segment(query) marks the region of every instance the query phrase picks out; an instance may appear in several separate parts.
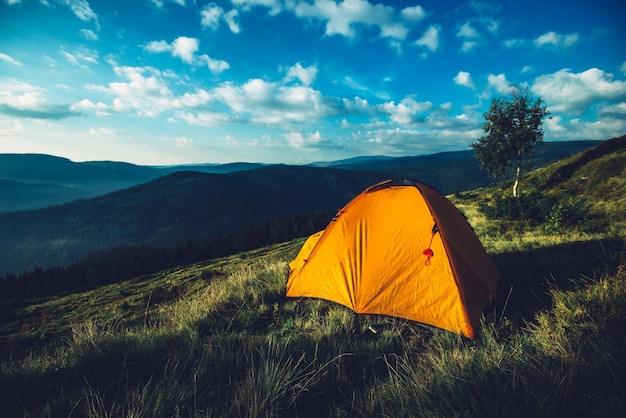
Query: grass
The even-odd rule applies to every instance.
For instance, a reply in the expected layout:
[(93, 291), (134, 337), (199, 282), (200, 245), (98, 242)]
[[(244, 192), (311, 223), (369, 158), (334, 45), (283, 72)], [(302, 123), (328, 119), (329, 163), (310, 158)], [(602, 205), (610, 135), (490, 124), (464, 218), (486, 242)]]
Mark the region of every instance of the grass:
[(578, 230), (548, 231), (538, 226), (516, 225), (487, 221), (477, 209), (479, 201), (500, 192), (497, 186), (455, 199), (502, 271), (498, 301), (486, 310), (477, 340), (469, 340), (448, 332), (389, 317), (357, 315), (342, 306), (327, 301), (286, 299), (284, 295), (288, 264), (302, 245), (303, 239), (209, 261), (95, 289), (71, 292), (60, 296), (2, 302), (0, 337), (0, 401), (2, 416), (169, 417), (264, 417), (287, 416), (310, 417), (436, 417), (621, 416), (626, 408), (626, 233), (620, 217), (607, 232), (593, 233)]
[[(288, 262), (300, 246), (298, 241), (131, 281), (128, 288), (114, 284), (95, 291), (73, 294), (21, 308), (39, 318), (48, 314), (48, 336), (35, 348), (32, 337), (2, 336), (23, 347), (3, 356), (1, 375), (3, 409), (8, 416), (248, 416), (535, 416), (614, 416), (624, 411), (626, 359), (624, 330), (626, 325), (626, 266), (619, 252), (599, 256), (596, 275), (569, 279), (569, 289), (541, 280), (549, 295), (545, 304), (529, 313), (515, 304), (511, 295), (485, 317), (480, 338), (472, 342), (448, 332), (423, 328), (414, 323), (386, 317), (359, 317), (341, 306), (320, 300), (289, 300), (282, 297)], [(530, 252), (515, 252), (525, 270), (550, 275), (550, 265)], [(150, 295), (174, 282), (186, 289), (175, 298), (155, 304)], [(90, 320), (76, 304), (83, 299), (94, 313)], [(76, 307), (57, 319), (52, 313), (65, 306)], [(131, 286), (138, 286), (137, 302), (129, 295)], [(379, 330), (376, 335), (366, 329), (372, 324)], [(26, 313), (12, 318), (30, 318)], [(53, 321), (60, 331), (54, 335)], [(115, 294), (127, 297), (115, 300)]]

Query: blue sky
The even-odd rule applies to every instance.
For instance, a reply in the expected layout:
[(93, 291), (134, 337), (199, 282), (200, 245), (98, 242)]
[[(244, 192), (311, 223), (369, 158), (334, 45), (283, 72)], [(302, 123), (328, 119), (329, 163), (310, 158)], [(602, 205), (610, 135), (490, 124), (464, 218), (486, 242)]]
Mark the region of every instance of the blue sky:
[(626, 5), (621, 0), (491, 2), (334, 0), (0, 0), (0, 153), (44, 153), (66, 157), (75, 161), (112, 160), (151, 165), (244, 161), (295, 164), (365, 155), (407, 156), (466, 149), (482, 134), (483, 115), (493, 97), (507, 95), (510, 83), (528, 87), (548, 105), (552, 118), (545, 121), (545, 141), (604, 139), (626, 134)]

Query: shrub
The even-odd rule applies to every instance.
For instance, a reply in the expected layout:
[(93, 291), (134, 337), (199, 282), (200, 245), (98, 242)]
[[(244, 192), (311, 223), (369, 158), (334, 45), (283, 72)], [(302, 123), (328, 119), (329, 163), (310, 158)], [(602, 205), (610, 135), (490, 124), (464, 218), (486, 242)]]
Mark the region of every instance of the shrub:
[(590, 215), (590, 206), (585, 199), (560, 202), (555, 198), (550, 196), (545, 196), (538, 192), (534, 192), (517, 198), (511, 196), (497, 197), (491, 204), (481, 203), (479, 207), (480, 211), (490, 220), (511, 221), (520, 221), (525, 222), (532, 226), (541, 226), (547, 231), (563, 232), (564, 230), (577, 228), (589, 232), (603, 232), (606, 228), (606, 222), (596, 216)]
[(481, 203), (479, 207), (480, 211), (489, 219), (506, 220), (506, 221), (525, 220), (534, 225), (542, 223), (550, 211), (555, 202), (555, 198), (545, 197), (538, 192), (535, 192), (516, 198), (512, 196), (497, 197), (492, 204)]

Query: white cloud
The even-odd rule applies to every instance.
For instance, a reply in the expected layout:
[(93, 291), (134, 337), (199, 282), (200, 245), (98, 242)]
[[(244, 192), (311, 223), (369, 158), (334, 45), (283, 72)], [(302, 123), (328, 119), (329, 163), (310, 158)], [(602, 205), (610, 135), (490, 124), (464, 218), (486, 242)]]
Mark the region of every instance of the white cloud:
[(488, 75), (488, 87), (493, 89), (499, 94), (503, 95), (507, 95), (511, 93), (511, 84), (506, 78), (505, 74), (502, 73), (497, 75), (491, 74)]
[(464, 41), (461, 47), (461, 52), (465, 53), (470, 51), (478, 46), (478, 42), (476, 41)]
[(172, 44), (172, 55), (180, 58), (185, 62), (190, 64), (193, 63), (194, 57), (195, 52), (197, 52), (199, 48), (199, 43), (198, 39), (181, 36), (181, 37), (176, 38)]
[(461, 27), (457, 33), (457, 37), (464, 38), (479, 38), (480, 34), (473, 28), (469, 22), (465, 22)]
[(223, 113), (202, 111), (194, 114), (194, 113), (182, 111), (177, 111), (174, 118), (169, 118), (168, 121), (173, 123), (179, 121), (183, 121), (190, 125), (209, 127), (219, 126), (221, 124), (229, 122), (230, 116)]
[(567, 69), (563, 69), (555, 73), (541, 76), (536, 78), (532, 87), (533, 93), (543, 98), (551, 110), (558, 111), (581, 113), (595, 100), (621, 100), (626, 99), (626, 81), (616, 80), (613, 74), (607, 73), (595, 67), (579, 73), (574, 73)]
[(206, 65), (214, 74), (218, 74), (230, 68), (230, 64), (225, 61), (213, 58), (205, 54), (196, 57), (196, 53), (199, 49), (199, 43), (198, 39), (181, 36), (175, 39), (171, 44), (165, 41), (153, 41), (144, 46), (144, 50), (154, 53), (170, 52), (172, 56), (180, 58), (183, 62), (194, 65)]
[[(163, 9), (164, 7), (164, 0), (148, 0), (158, 9)], [(185, 7), (187, 4), (186, 0), (166, 0), (166, 2), (173, 3), (183, 7)], [(195, 0), (191, 0), (192, 3), (195, 4)]]
[(482, 36), (469, 22), (465, 22), (461, 27), (456, 34), (457, 38), (460, 38), (464, 40), (461, 46), (461, 52), (465, 53), (470, 51), (478, 46), (479, 42), (482, 40)]
[(587, 121), (577, 118), (571, 119), (567, 119), (558, 115), (554, 115), (545, 121), (545, 137), (550, 140), (605, 140), (608, 138), (612, 138), (623, 135), (626, 130), (626, 118), (619, 114), (617, 117), (609, 116), (605, 116), (595, 120)]
[(378, 106), (379, 110), (383, 113), (387, 114), (392, 122), (402, 125), (410, 125), (417, 122), (416, 118), (418, 114), (428, 111), (432, 108), (432, 102), (417, 102), (414, 98), (406, 97), (401, 102), (396, 105), (393, 101), (382, 104)]
[(282, 5), (280, 0), (231, 0), (231, 3), (245, 11), (250, 11), (254, 7), (265, 7), (270, 9), (270, 14), (274, 15), (280, 13), (282, 9)]
[(600, 108), (599, 113), (602, 115), (610, 115), (626, 117), (626, 102), (622, 102), (617, 104), (604, 106)]
[(168, 43), (165, 41), (152, 41), (145, 46), (144, 45), (144, 49), (149, 52), (154, 53), (171, 52), (172, 50), (172, 46)]
[(114, 129), (103, 127), (98, 128), (89, 128), (88, 133), (87, 131), (87, 136), (95, 138), (103, 138), (111, 141), (115, 141), (121, 139), (120, 135), (118, 131)]
[(9, 79), (5, 81), (0, 81), (0, 112), (11, 116), (42, 120), (58, 120), (77, 115), (77, 112), (71, 109), (70, 106), (63, 104), (54, 104), (49, 102), (46, 96), (47, 90), (21, 81), (16, 79)]
[(526, 40), (518, 38), (512, 38), (503, 41), (503, 46), (508, 49), (523, 47), (529, 44)]
[(224, 12), (222, 8), (215, 3), (212, 2), (204, 7), (200, 12), (201, 16), (201, 24), (203, 28), (208, 28), (214, 30), (218, 28), (220, 20)]
[(488, 17), (487, 17), (483, 19), (483, 23), (487, 31), (493, 34), (497, 34), (497, 31), (498, 33), (500, 27), (500, 23), (492, 18)]
[(620, 67), (620, 71), (621, 71), (623, 75), (626, 75), (626, 61), (622, 63)]
[(415, 45), (426, 47), (432, 51), (436, 51), (439, 46), (439, 36), (440, 28), (436, 25), (431, 25), (425, 32), (419, 40), (415, 41)]
[(423, 9), (419, 6), (408, 7), (398, 12), (392, 7), (381, 4), (372, 4), (365, 0), (345, 0), (338, 2), (327, 0), (316, 0), (312, 3), (304, 2), (292, 2), (290, 8), (297, 17), (325, 22), (325, 32), (327, 36), (339, 35), (354, 39), (357, 34), (357, 30), (360, 26), (371, 27), (377, 27), (380, 31), (380, 37), (404, 40), (411, 26), (425, 15)]
[(20, 62), (8, 55), (3, 53), (0, 53), (0, 60), (2, 60), (14, 65), (18, 66), (22, 66), (22, 63)]
[(471, 89), (475, 88), (473, 81), (469, 72), (462, 71), (458, 71), (460, 72), (454, 78), (454, 82), (459, 85), (467, 87)]
[(230, 68), (230, 64), (227, 62), (222, 60), (214, 59), (205, 54), (204, 54), (199, 57), (200, 61), (206, 62), (209, 68), (214, 74), (218, 74)]
[(92, 10), (87, 0), (58, 0), (63, 4), (69, 7), (76, 16), (83, 21), (88, 22), (93, 20), (97, 27), (99, 27), (97, 14)]
[(134, 112), (137, 116), (154, 117), (165, 111), (176, 107), (180, 105), (162, 77), (162, 73), (158, 70), (150, 67), (139, 67), (115, 66), (114, 70), (117, 75), (126, 78), (129, 82), (112, 82), (105, 86), (87, 86), (90, 89), (106, 93), (114, 96), (113, 103), (111, 107), (114, 111), (127, 112)]
[(578, 34), (569, 34), (563, 35), (552, 31), (544, 34), (540, 36), (534, 40), (534, 44), (539, 47), (543, 47), (548, 46), (559, 48), (566, 48), (571, 46), (578, 41)]
[(523, 74), (532, 72), (534, 69), (534, 67), (530, 65), (525, 65), (519, 72)]
[(93, 103), (88, 99), (84, 99), (77, 103), (73, 104), (70, 108), (71, 110), (79, 112), (86, 112), (84, 111), (92, 112), (99, 116), (106, 116), (110, 115), (109, 106), (102, 102)]
[(314, 147), (322, 142), (322, 137), (321, 132), (317, 131), (306, 136), (299, 132), (290, 132), (283, 135), (287, 140), (288, 144), (292, 147), (297, 148)]
[(427, 15), (424, 10), (420, 5), (413, 6), (407, 7), (401, 10), (401, 16), (408, 21), (418, 21), (422, 19)]
[(45, 90), (33, 85), (16, 80), (11, 80), (4, 82), (0, 82), (0, 104), (7, 105), (20, 109), (36, 109), (48, 104), (43, 94)]
[(240, 33), (241, 29), (238, 20), (238, 15), (239, 17), (238, 10), (234, 9), (224, 14), (224, 19), (229, 27), (230, 31), (234, 33)]
[(312, 84), (316, 77), (318, 71), (316, 66), (314, 65), (307, 67), (302, 67), (301, 63), (297, 63), (288, 69), (287, 74), (284, 80), (286, 83), (293, 80), (298, 79), (302, 83), (307, 86)]
[(94, 41), (99, 39), (98, 35), (91, 30), (89, 29), (81, 29), (79, 32), (80, 35), (85, 39)]
[(61, 53), (66, 59), (70, 64), (82, 67), (87, 68), (88, 64), (98, 64), (98, 58), (97, 53), (88, 50), (78, 51), (70, 53), (61, 49)]

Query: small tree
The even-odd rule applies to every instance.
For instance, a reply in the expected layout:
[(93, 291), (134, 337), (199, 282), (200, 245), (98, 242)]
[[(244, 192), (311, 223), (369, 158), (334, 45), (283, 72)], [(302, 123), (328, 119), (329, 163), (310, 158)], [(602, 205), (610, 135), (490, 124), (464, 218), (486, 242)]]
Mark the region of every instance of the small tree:
[(489, 110), (484, 114), (485, 122), (483, 128), (486, 134), (481, 137), (478, 141), (469, 145), (474, 149), (481, 166), (493, 177), (498, 177), (504, 175), (508, 167), (516, 163), (516, 173), (512, 196), (517, 197), (522, 168), (522, 156), (530, 155), (535, 147), (543, 142), (543, 133), (542, 126), (543, 120), (549, 113), (541, 98), (535, 98), (528, 87), (522, 89), (517, 86), (513, 86), (510, 96), (506, 97), (493, 98)]

